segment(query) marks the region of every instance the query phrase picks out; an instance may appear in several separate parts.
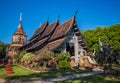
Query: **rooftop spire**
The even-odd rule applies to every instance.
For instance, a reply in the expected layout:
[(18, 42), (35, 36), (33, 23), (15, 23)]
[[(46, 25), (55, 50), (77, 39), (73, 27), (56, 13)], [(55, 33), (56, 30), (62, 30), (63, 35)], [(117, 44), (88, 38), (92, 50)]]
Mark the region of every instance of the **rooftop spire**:
[(18, 27), (18, 28), (22, 28), (22, 12), (20, 12), (20, 21)]
[(58, 14), (58, 21), (60, 18), (60, 14)]
[(20, 22), (22, 22), (22, 12), (20, 12)]
[(78, 8), (75, 12), (74, 16), (76, 17), (78, 12)]

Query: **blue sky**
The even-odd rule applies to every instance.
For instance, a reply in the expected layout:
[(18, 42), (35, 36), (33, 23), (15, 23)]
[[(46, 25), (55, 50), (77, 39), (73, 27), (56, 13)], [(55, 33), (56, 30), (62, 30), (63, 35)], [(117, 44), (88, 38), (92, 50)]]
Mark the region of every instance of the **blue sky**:
[(35, 30), (40, 24), (45, 22), (48, 18), (49, 16), (49, 23), (51, 23), (55, 21), (58, 17), (59, 16), (60, 23), (61, 23), (71, 18), (74, 14), (77, 9), (78, 9), (78, 13), (76, 19), (80, 30), (83, 30), (94, 29), (98, 26), (109, 26), (113, 24), (117, 24), (120, 23), (120, 0), (0, 0), (0, 41), (2, 41), (6, 43), (11, 43), (12, 35), (16, 30), (18, 26), (19, 22), (19, 16), (21, 11), (22, 13), (22, 19), (24, 31), (25, 31), (28, 37), (26, 38), (28, 39), (31, 37)]

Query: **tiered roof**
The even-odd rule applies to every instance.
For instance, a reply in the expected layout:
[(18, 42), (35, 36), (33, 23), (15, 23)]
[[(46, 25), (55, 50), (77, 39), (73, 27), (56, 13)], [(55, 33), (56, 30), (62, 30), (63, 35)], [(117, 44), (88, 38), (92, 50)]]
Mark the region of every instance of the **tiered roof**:
[[(59, 24), (58, 20), (57, 20), (51, 24), (49, 25), (48, 26), (48, 22), (46, 22), (42, 25), (35, 31), (28, 44), (25, 45), (29, 47), (25, 48), (27, 51), (37, 51), (45, 49), (52, 50), (54, 50), (59, 46), (66, 40), (66, 36), (69, 31), (71, 30), (75, 23), (75, 17), (72, 17), (72, 18), (61, 24)], [(27, 45), (32, 44), (29, 46)], [(34, 42), (35, 41), (37, 42)]]
[(37, 35), (41, 35), (48, 25), (48, 21), (47, 20), (44, 24), (40, 25), (40, 27), (35, 31), (33, 35), (30, 39), (31, 42), (33, 40), (37, 37), (39, 36)]
[(56, 27), (58, 24), (58, 20), (54, 22), (46, 27), (45, 31), (39, 36), (38, 37), (36, 41), (38, 41), (31, 46), (31, 47), (26, 49), (26, 50), (30, 50), (35, 49), (39, 46), (40, 46), (44, 43), (47, 42), (50, 37), (54, 31)]
[(71, 29), (74, 22), (74, 17), (72, 18), (71, 19), (67, 21), (62, 24), (58, 25), (56, 29), (53, 34), (49, 40), (50, 41), (52, 41), (60, 38), (65, 36), (70, 29)]
[(58, 39), (54, 41), (50, 42), (44, 47), (40, 50), (46, 50), (44, 49), (49, 50), (53, 50), (57, 48), (59, 46), (65, 41), (66, 37), (65, 37)]

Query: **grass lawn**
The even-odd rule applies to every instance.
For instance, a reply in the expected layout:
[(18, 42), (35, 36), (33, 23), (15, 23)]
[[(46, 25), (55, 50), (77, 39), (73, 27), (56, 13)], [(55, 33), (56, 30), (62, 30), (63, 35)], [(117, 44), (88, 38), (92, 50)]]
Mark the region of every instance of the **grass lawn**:
[(17, 65), (12, 65), (12, 68), (14, 72), (14, 74), (7, 74), (6, 70), (5, 70), (4, 66), (1, 65), (0, 68), (0, 78), (5, 78), (3, 79), (8, 78), (19, 78), (21, 76), (27, 76), (33, 73), (32, 71), (28, 70), (25, 69)]
[[(116, 76), (118, 77), (113, 78), (109, 78), (102, 74), (98, 75), (90, 76), (77, 78), (71, 80), (67, 80), (60, 82), (55, 82), (58, 83), (120, 83), (120, 75)], [(113, 66), (113, 69), (115, 69), (119, 70), (120, 68), (120, 67), (116, 66), (118, 67)]]
[(25, 68), (18, 65), (13, 65), (11, 66), (14, 72), (14, 74), (7, 74), (5, 69), (4, 66), (0, 65), (0, 78), (7, 79), (24, 79), (36, 77), (48, 77), (62, 75), (71, 74), (75, 73), (79, 73), (91, 71), (91, 70), (78, 69), (74, 70), (65, 70), (67, 69), (63, 70), (58, 70), (46, 72), (42, 72), (38, 73), (25, 69)]
[(54, 82), (57, 83), (120, 83), (120, 76), (117, 76), (117, 77), (113, 79), (107, 78), (102, 74), (101, 75), (97, 75), (85, 77), (75, 78), (77, 79), (68, 80), (60, 82)]

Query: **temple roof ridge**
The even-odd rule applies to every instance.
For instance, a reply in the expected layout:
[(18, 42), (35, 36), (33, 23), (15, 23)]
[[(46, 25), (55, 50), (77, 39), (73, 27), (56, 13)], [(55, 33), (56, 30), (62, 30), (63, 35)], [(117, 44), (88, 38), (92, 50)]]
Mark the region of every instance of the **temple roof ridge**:
[(42, 23), (41, 24), (34, 32), (33, 36), (28, 40), (31, 41), (32, 40), (40, 34), (43, 33), (47, 26), (49, 25), (48, 20), (46, 22)]

